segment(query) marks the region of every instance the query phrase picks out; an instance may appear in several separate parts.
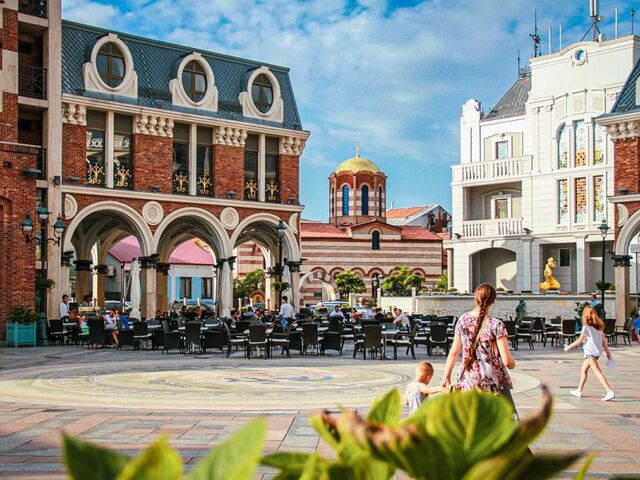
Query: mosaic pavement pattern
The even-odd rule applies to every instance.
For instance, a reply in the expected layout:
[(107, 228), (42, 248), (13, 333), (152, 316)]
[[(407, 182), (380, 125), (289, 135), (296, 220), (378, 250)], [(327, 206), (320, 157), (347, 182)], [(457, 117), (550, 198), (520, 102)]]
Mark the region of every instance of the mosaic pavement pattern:
[[(266, 416), (269, 424), (265, 452), (282, 450), (317, 451), (324, 455), (332, 454), (308, 424), (308, 413), (320, 407), (335, 408), (338, 403), (363, 410), (373, 399), (393, 386), (403, 387), (412, 375), (415, 363), (402, 357), (400, 361), (352, 360), (348, 353), (344, 356), (276, 358), (247, 360), (237, 356), (227, 359), (222, 355), (164, 355), (151, 351), (140, 352), (90, 351), (73, 347), (47, 347), (22, 349), (0, 348), (0, 478), (58, 479), (64, 477), (59, 448), (60, 432), (64, 430), (132, 455), (161, 434), (167, 435), (173, 447), (179, 450), (188, 468), (253, 416)], [(581, 400), (567, 394), (577, 381), (581, 359), (579, 354), (565, 354), (559, 348), (522, 349), (514, 354), (519, 362), (515, 377), (515, 399), (521, 414), (525, 416), (540, 402), (539, 380), (550, 386), (555, 399), (555, 412), (547, 431), (533, 447), (533, 451), (599, 450), (589, 478), (609, 478), (616, 474), (640, 474), (640, 387), (637, 381), (640, 362), (640, 346), (613, 349), (617, 364), (616, 369), (607, 373), (619, 397), (609, 404), (601, 402), (602, 390), (592, 378)], [(444, 356), (432, 358), (438, 380), (444, 364)], [(274, 473), (262, 468), (256, 478), (271, 479)], [(421, 349), (418, 360), (427, 358)]]

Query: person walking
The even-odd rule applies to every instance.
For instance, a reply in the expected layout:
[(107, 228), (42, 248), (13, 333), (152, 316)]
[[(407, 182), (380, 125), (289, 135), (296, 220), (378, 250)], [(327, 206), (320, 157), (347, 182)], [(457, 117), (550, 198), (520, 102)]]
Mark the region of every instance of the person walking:
[(571, 344), (567, 346), (563, 349), (567, 352), (582, 344), (583, 348), (584, 359), (581, 370), (581, 374), (578, 388), (569, 392), (573, 396), (580, 398), (588, 377), (588, 371), (592, 368), (596, 376), (606, 391), (603, 401), (608, 401), (615, 398), (615, 394), (599, 365), (598, 361), (604, 349), (608, 360), (612, 360), (611, 354), (608, 348), (607, 340), (603, 333), (605, 326), (595, 307), (585, 306), (582, 318), (583, 327), (579, 338)]
[(288, 324), (293, 321), (295, 317), (295, 313), (292, 305), (288, 301), (288, 297), (283, 295), (282, 299), (282, 303), (279, 310), (279, 318), (280, 322), (284, 329), (286, 329)]
[(59, 312), (60, 320), (65, 321), (69, 318), (69, 296), (65, 294), (62, 297), (62, 301), (59, 306)]
[(469, 391), (477, 388), (504, 396), (511, 404), (513, 408), (514, 418), (519, 419), (513, 398), (511, 394), (512, 383), (507, 369), (513, 369), (516, 363), (509, 350), (506, 329), (502, 321), (491, 316), (490, 310), (497, 297), (496, 289), (491, 284), (480, 284), (475, 291), (475, 309), (462, 315), (457, 322), (452, 346), (447, 359), (441, 386), (443, 390), (448, 390), (451, 386), (451, 374), (462, 351), (462, 362), (457, 379), (457, 388), (463, 391)]

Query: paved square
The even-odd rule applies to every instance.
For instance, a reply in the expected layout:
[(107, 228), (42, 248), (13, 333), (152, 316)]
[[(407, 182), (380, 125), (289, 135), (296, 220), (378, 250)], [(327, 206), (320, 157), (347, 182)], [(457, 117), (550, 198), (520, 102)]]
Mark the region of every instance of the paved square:
[[(158, 351), (94, 351), (73, 347), (46, 347), (34, 349), (0, 349), (0, 478), (63, 478), (63, 468), (60, 462), (60, 432), (64, 430), (133, 455), (160, 434), (166, 434), (190, 466), (250, 418), (264, 414), (269, 421), (265, 452), (274, 452), (280, 449), (331, 453), (308, 425), (307, 414), (317, 408), (335, 408), (337, 404), (365, 410), (372, 400), (394, 386), (401, 388), (410, 380), (415, 362), (402, 356), (399, 361), (353, 360), (349, 351), (343, 356), (316, 356), (248, 360), (235, 356), (229, 359), (220, 354), (196, 355), (162, 354)], [(640, 458), (637, 454), (640, 437), (640, 391), (636, 379), (640, 357), (640, 346), (612, 348), (617, 364), (615, 370), (606, 372), (619, 397), (608, 403), (600, 401), (603, 392), (595, 378), (590, 378), (583, 399), (568, 396), (568, 389), (577, 383), (581, 358), (579, 353), (566, 354), (555, 347), (530, 351), (525, 347), (515, 353), (519, 364), (514, 373), (516, 403), (524, 416), (540, 401), (539, 382), (549, 385), (555, 397), (555, 412), (550, 426), (534, 447), (534, 451), (597, 450), (599, 454), (590, 476), (606, 478), (617, 473), (640, 473)], [(439, 380), (444, 362), (444, 355), (431, 358)], [(265, 469), (258, 473), (269, 479), (270, 473)], [(422, 349), (418, 354), (419, 359), (428, 358)]]

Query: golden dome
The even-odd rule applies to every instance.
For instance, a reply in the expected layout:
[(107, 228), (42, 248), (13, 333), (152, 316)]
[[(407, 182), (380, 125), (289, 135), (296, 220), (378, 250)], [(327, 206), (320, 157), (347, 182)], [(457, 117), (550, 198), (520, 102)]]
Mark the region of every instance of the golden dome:
[(365, 157), (361, 157), (359, 151), (359, 146), (356, 149), (356, 156), (348, 159), (344, 161), (335, 169), (335, 173), (347, 172), (351, 172), (355, 173), (363, 171), (370, 171), (375, 173), (380, 172), (379, 167), (374, 163)]

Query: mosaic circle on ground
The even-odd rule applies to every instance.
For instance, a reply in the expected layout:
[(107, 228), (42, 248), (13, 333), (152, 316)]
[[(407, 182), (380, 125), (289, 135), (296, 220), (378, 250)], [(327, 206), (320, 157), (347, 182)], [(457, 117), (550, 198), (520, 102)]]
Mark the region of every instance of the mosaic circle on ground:
[[(412, 379), (415, 362), (367, 362), (323, 365), (319, 362), (310, 364), (306, 362), (268, 363), (260, 359), (254, 361), (241, 363), (181, 362), (177, 363), (144, 361), (131, 364), (123, 361), (62, 366), (44, 366), (4, 372), (0, 375), (0, 400), (11, 402), (27, 402), (38, 405), (101, 408), (109, 407), (139, 409), (155, 408), (173, 410), (305, 410), (321, 408), (335, 408), (338, 404), (350, 407), (368, 406), (375, 397), (394, 387), (402, 389)], [(520, 373), (513, 375), (516, 393), (534, 389), (539, 383), (536, 378)], [(442, 365), (435, 365), (434, 383), (441, 378)]]

